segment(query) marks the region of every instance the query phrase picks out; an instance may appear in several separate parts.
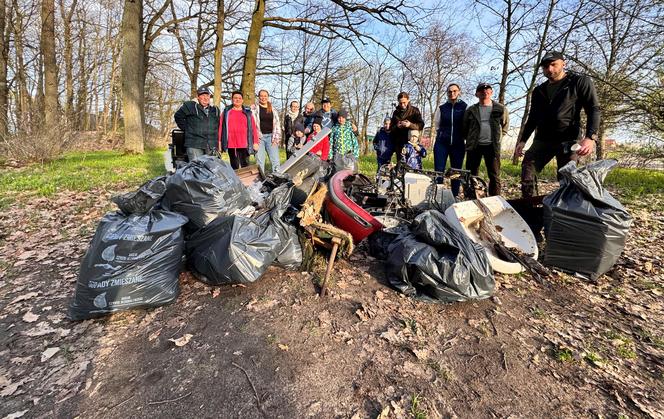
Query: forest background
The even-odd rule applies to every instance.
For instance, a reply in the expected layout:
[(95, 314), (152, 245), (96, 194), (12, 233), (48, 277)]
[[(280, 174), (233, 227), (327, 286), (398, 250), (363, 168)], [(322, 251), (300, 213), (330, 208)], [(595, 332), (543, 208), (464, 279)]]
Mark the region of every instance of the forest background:
[(530, 105), (530, 93), (543, 79), (537, 65), (545, 51), (558, 50), (566, 55), (570, 69), (589, 74), (595, 81), (603, 114), (596, 158), (607, 157), (616, 138), (628, 147), (634, 162), (643, 165), (661, 162), (664, 149), (664, 2), (635, 0), (567, 0), (435, 1), (255, 0), (204, 0), (193, 2), (175, 0), (0, 0), (0, 146), (4, 160), (19, 163), (49, 160), (75, 147), (82, 134), (134, 154), (164, 142), (174, 126), (173, 113), (183, 101), (194, 97), (197, 85), (211, 86), (216, 104), (227, 104), (230, 91), (242, 89), (246, 103), (254, 100), (257, 89), (268, 89), (276, 107), (284, 113), (291, 100), (318, 102), (323, 95), (331, 97), (334, 108), (347, 108), (359, 129), (365, 153), (370, 150), (367, 139), (391, 111), (399, 91), (406, 90), (431, 126), (436, 107), (445, 100), (445, 89), (450, 82), (461, 84), (464, 100), (473, 104), (474, 85), (481, 80), (494, 84), (495, 99), (509, 107), (513, 123), (506, 147), (514, 147)]

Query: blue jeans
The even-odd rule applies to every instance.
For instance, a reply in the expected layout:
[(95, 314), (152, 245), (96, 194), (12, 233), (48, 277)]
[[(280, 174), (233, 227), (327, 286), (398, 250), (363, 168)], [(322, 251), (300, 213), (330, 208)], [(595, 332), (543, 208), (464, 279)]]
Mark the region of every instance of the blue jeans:
[[(446, 144), (441, 140), (436, 140), (434, 147), (434, 163), (435, 171), (445, 172), (447, 161), (449, 157), (451, 168), (461, 169), (464, 160), (465, 148), (463, 145), (454, 145)], [(451, 183), (452, 192), (455, 197), (458, 197), (460, 186), (460, 180), (453, 180)]]
[(265, 158), (266, 152), (269, 157), (271, 164), (273, 172), (279, 171), (280, 167), (279, 150), (278, 145), (272, 145), (272, 133), (268, 133), (262, 135), (260, 139), (259, 144), (258, 150), (256, 154), (256, 161), (260, 168), (265, 172)]

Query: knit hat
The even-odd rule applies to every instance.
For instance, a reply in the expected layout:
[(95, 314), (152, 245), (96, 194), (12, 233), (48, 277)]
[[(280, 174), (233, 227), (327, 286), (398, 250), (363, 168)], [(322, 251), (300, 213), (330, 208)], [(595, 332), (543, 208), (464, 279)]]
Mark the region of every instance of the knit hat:
[(420, 136), (420, 131), (418, 130), (409, 130), (408, 134), (408, 138), (412, 138), (414, 136), (418, 138), (419, 140)]
[(304, 133), (304, 125), (301, 123), (299, 122), (295, 124), (293, 128), (293, 133), (297, 131)]
[(322, 117), (318, 116), (313, 119), (313, 124), (317, 124), (322, 127), (322, 121), (323, 121)]
[(344, 109), (342, 109), (338, 111), (338, 116), (347, 119), (348, 117), (348, 111)]

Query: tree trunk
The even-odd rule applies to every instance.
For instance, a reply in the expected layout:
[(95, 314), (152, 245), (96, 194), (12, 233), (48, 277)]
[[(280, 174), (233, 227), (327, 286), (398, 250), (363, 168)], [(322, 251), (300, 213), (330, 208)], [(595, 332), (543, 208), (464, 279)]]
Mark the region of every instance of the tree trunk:
[(512, 0), (506, 0), (507, 8), (507, 16), (504, 22), (506, 26), (505, 33), (505, 43), (503, 53), (503, 58), (501, 78), (499, 86), (499, 93), (498, 102), (503, 105), (505, 104), (506, 87), (508, 75), (508, 68), (512, 37), (513, 36), (512, 29), (513, 21), (512, 23), (513, 9)]
[(546, 19), (540, 40), (531, 78), (526, 96), (526, 100), (520, 125), (514, 152), (512, 158), (512, 165), (518, 165), (519, 157), (516, 153), (516, 146), (521, 138), (522, 136), (530, 109), (531, 100), (533, 91), (536, 86), (539, 68), (539, 64), (545, 48), (548, 34), (554, 10), (558, 0), (550, 0)]
[(245, 102), (249, 104), (254, 102), (255, 92), (255, 83), (257, 62), (257, 58), (262, 32), (264, 26), (265, 6), (265, 0), (256, 0), (256, 4), (255, 9), (252, 15), (252, 19), (247, 40), (242, 74), (241, 89)]
[(225, 9), (224, 0), (217, 0), (217, 19), (215, 33), (216, 31), (216, 40), (214, 56), (214, 103), (217, 107), (220, 105), (222, 93), (222, 59), (223, 49), (224, 29)]
[(44, 100), (45, 122), (47, 130), (52, 130), (58, 122), (58, 90), (57, 67), (55, 48), (54, 6), (54, 0), (42, 0), (41, 17), (41, 52), (43, 57), (44, 77)]
[(121, 34), (123, 39), (122, 62), (122, 101), (124, 120), (124, 151), (131, 153), (143, 153), (144, 149), (144, 61), (143, 36), (142, 29), (143, 7), (142, 0), (125, 0), (123, 13)]
[(604, 140), (606, 129), (606, 120), (601, 117), (598, 132), (598, 137), (596, 143), (596, 160), (600, 160), (605, 158), (605, 153)]
[(7, 118), (8, 114), (7, 110), (8, 100), (8, 88), (7, 79), (8, 57), (9, 51), (8, 44), (8, 40), (5, 36), (6, 24), (6, 9), (7, 11), (5, 0), (0, 0), (0, 36), (2, 36), (2, 44), (0, 44), (0, 136), (4, 136), (8, 131), (8, 122)]
[[(65, 9), (65, 0), (59, 0), (60, 12), (63, 24), (64, 45), (63, 56), (65, 71), (65, 104), (64, 111), (68, 122), (73, 125), (74, 119), (74, 93), (73, 60), (72, 20), (74, 12), (76, 8), (77, 0), (73, 0), (68, 13)], [(83, 51), (78, 52), (82, 55)]]
[(15, 52), (16, 78), (18, 97), (15, 106), (16, 128), (18, 132), (25, 132), (27, 129), (26, 119), (32, 103), (32, 98), (28, 91), (27, 84), (26, 67), (24, 62), (23, 47), (24, 43), (22, 30), (23, 24), (23, 15), (21, 14), (16, 0), (12, 0), (12, 7), (15, 12), (15, 16), (13, 24), (13, 28)]
[(87, 51), (86, 33), (87, 31), (85, 19), (81, 23), (79, 42), (78, 67), (79, 65), (79, 84), (77, 94), (77, 98), (75, 110), (72, 112), (76, 122), (75, 123), (76, 129), (81, 130), (87, 130), (86, 123), (87, 119), (86, 114), (86, 102), (88, 98), (88, 72), (86, 68), (86, 56), (85, 51)]

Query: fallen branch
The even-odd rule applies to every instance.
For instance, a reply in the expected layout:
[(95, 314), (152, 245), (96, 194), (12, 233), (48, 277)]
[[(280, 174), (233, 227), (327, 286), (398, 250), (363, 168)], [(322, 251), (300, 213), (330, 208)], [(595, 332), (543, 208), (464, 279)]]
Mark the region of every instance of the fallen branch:
[(541, 284), (545, 284), (544, 278), (550, 276), (550, 272), (539, 262), (530, 256), (515, 248), (508, 248), (504, 243), (494, 223), (491, 212), (481, 200), (477, 199), (473, 201), (480, 210), (484, 216), (479, 221), (476, 226), (477, 231), (480, 238), (492, 246), (498, 256), (509, 262), (515, 262), (521, 264), (527, 271), (531, 273), (532, 277)]
[(149, 402), (148, 405), (158, 405), (167, 403), (174, 402), (181, 400), (191, 395), (192, 393), (190, 392), (182, 396), (178, 397), (174, 399), (170, 399), (159, 401)]
[(235, 362), (232, 362), (232, 365), (242, 371), (246, 377), (253, 390), (257, 405), (258, 409), (265, 418), (267, 416), (266, 415), (262, 408), (260, 398), (255, 387), (246, 370)]

